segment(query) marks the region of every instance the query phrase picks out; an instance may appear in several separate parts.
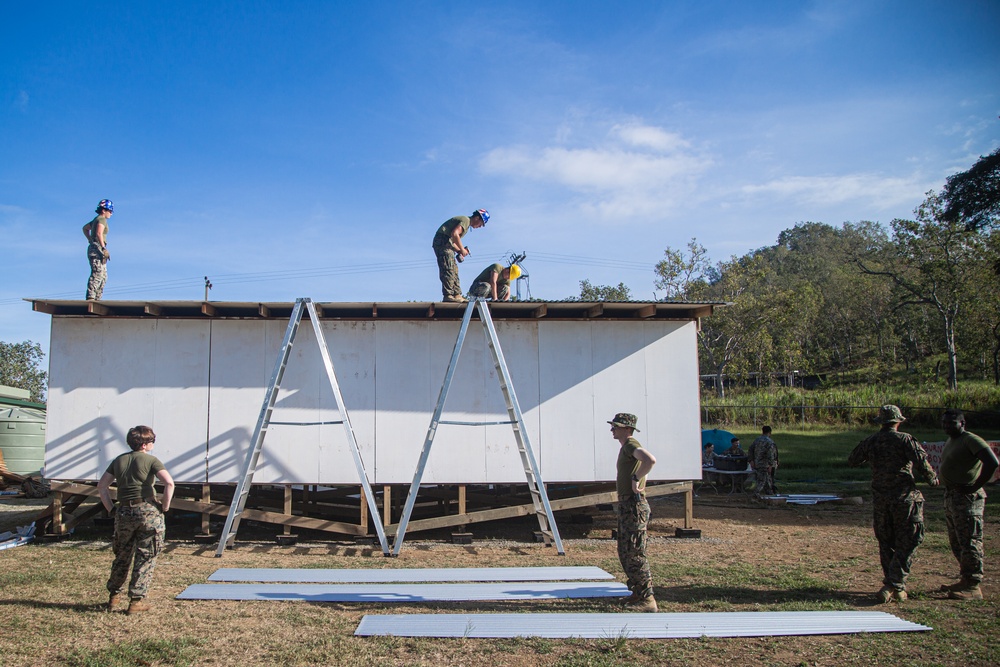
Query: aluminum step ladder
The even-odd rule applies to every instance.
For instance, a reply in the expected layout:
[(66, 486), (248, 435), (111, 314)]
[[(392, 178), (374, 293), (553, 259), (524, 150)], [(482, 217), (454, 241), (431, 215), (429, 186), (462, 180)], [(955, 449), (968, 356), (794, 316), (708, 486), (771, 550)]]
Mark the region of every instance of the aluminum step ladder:
[[(260, 454), (269, 425), (311, 425), (342, 424), (377, 534), (384, 556), (390, 555), (386, 536), (379, 511), (367, 476), (357, 442), (336, 376), (315, 304), (308, 298), (298, 298), (295, 303), (264, 399), (244, 466), (215, 556), (222, 557), (226, 547), (234, 541), (251, 487)], [(324, 422), (281, 422), (271, 421), (274, 405), (304, 311), (308, 312), (328, 379), (341, 416), (341, 420)]]
[[(398, 557), (433, 442), (439, 425), (445, 424), (478, 426), (508, 424), (512, 426), (542, 536), (547, 542), (554, 543), (559, 555), (566, 555), (563, 546), (539, 469), (529, 441), (522, 414), (499, 342), (486, 300), (482, 298), (472, 298), (467, 305), (452, 355), (428, 430), (393, 543), (392, 555)], [(470, 323), (473, 310), (477, 309), (485, 331), (510, 421), (474, 422), (442, 421), (441, 417), (460, 354)]]

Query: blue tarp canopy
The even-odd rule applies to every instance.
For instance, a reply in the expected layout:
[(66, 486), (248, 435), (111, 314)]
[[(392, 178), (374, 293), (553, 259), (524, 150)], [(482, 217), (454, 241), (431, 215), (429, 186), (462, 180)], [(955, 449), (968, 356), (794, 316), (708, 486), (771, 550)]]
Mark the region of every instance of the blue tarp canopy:
[(705, 445), (712, 443), (715, 454), (721, 454), (730, 447), (732, 438), (736, 437), (732, 432), (720, 429), (704, 429), (702, 432), (702, 439), (701, 448), (704, 449)]

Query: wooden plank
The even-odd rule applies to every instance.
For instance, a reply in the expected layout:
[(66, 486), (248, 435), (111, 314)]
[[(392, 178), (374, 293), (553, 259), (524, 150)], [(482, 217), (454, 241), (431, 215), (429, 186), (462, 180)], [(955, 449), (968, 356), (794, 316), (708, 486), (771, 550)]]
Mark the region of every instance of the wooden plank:
[(537, 319), (544, 318), (548, 312), (548, 308), (547, 304), (541, 304), (531, 312), (531, 318)]
[(206, 302), (201, 304), (201, 313), (206, 316), (210, 317), (214, 317), (217, 315), (217, 311), (216, 307)]
[(146, 303), (143, 308), (144, 313), (151, 316), (156, 317), (160, 317), (162, 314), (162, 308), (155, 304), (150, 303)]
[(638, 309), (634, 312), (635, 317), (645, 319), (650, 318), (655, 316), (656, 312), (656, 304), (651, 304)]
[(271, 318), (271, 311), (269, 307), (262, 303), (258, 305), (258, 313), (260, 317), (265, 318)]
[(592, 318), (601, 316), (604, 312), (604, 308), (603, 304), (596, 304), (590, 308), (585, 311), (584, 316), (588, 318)]
[(87, 310), (89, 314), (103, 316), (107, 316), (112, 314), (112, 310), (104, 305), (91, 301), (87, 301)]

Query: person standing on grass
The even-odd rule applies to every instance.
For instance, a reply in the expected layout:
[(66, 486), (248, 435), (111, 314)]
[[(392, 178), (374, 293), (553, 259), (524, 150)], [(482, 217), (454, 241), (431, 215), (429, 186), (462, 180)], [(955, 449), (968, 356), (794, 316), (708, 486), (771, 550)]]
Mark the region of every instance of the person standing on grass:
[(918, 470), (934, 487), (940, 483), (922, 447), (911, 435), (897, 431), (899, 426), (905, 419), (896, 405), (885, 405), (880, 408), (877, 420), (881, 427), (879, 431), (861, 441), (848, 457), (848, 464), (856, 467), (868, 463), (872, 469), (873, 525), (875, 536), (879, 544), (880, 561), (883, 573), (883, 585), (876, 595), (879, 602), (904, 601), (908, 598), (905, 586), (914, 553), (924, 538), (923, 495), (916, 488), (914, 469)]
[(775, 472), (778, 466), (778, 453), (776, 444), (771, 438), (772, 428), (766, 425), (762, 429), (762, 435), (756, 438), (751, 444), (747, 452), (750, 466), (754, 471), (755, 483), (755, 495), (759, 496), (770, 495), (775, 495), (777, 492), (774, 481)]
[(613, 437), (621, 444), (617, 462), (618, 529), (617, 534), (618, 555), (627, 579), (627, 585), (632, 593), (625, 603), (629, 611), (644, 612), (654, 612), (659, 611), (654, 596), (650, 571), (646, 554), (647, 528), (650, 516), (650, 508), (645, 496), (646, 476), (656, 463), (655, 457), (632, 436), (636, 430), (637, 419), (634, 414), (618, 413), (610, 423)]
[(959, 409), (949, 408), (942, 415), (941, 422), (943, 430), (949, 437), (944, 446), (941, 459), (940, 476), (945, 485), (945, 511), (950, 547), (960, 566), (961, 580), (954, 584), (942, 586), (941, 590), (953, 599), (983, 599), (980, 585), (983, 578), (983, 528), (986, 493), (983, 487), (990, 480), (1000, 464), (988, 444), (980, 437), (965, 430), (965, 416)]
[[(145, 601), (152, 578), (157, 556), (163, 546), (165, 534), (164, 513), (169, 510), (174, 490), (174, 482), (162, 462), (150, 453), (155, 443), (155, 434), (149, 426), (138, 425), (129, 430), (126, 440), (132, 451), (114, 459), (98, 482), (98, 489), (103, 506), (116, 517), (112, 551), (115, 555), (107, 585), (109, 596), (107, 611), (112, 611), (119, 598), (131, 565), (132, 574), (128, 589), (130, 603), (126, 613), (130, 615), (147, 611), (151, 608)], [(157, 503), (153, 484), (157, 478), (165, 485), (161, 503)], [(117, 483), (117, 510), (111, 498), (110, 486), (113, 481)]]

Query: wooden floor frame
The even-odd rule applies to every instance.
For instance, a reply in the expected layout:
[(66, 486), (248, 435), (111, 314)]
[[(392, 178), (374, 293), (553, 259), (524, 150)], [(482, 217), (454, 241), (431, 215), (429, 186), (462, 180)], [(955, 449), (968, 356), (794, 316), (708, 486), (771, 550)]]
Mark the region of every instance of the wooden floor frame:
[[(317, 485), (254, 485), (253, 492), (243, 515), (244, 519), (281, 526), (286, 537), (294, 527), (356, 537), (373, 536), (367, 504), (361, 497), (362, 486), (321, 487)], [(424, 517), (410, 520), (407, 532), (465, 527), (477, 523), (534, 515), (534, 507), (527, 494), (527, 485), (509, 485), (511, 493), (504, 496), (485, 492), (485, 487), (478, 485), (440, 485), (421, 489), (414, 515)], [(103, 511), (96, 485), (84, 482), (51, 481), (52, 502), (35, 520), (48, 522), (45, 534), (52, 536), (66, 535), (82, 522), (100, 515)], [(179, 484), (170, 509), (200, 514), (202, 534), (211, 534), (211, 518), (228, 516), (235, 485)], [(559, 485), (549, 484), (550, 502), (553, 511), (567, 511), (618, 502), (614, 484)], [(648, 498), (678, 494), (684, 494), (684, 529), (693, 528), (693, 481), (650, 483), (645, 492)], [(398, 523), (391, 523), (392, 517), (400, 515), (408, 485), (386, 485), (381, 487), (382, 514), (386, 535), (394, 535)], [(498, 505), (501, 497), (515, 500), (514, 504)], [(575, 490), (577, 495), (566, 495)]]

